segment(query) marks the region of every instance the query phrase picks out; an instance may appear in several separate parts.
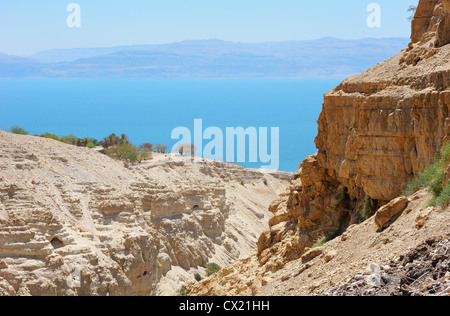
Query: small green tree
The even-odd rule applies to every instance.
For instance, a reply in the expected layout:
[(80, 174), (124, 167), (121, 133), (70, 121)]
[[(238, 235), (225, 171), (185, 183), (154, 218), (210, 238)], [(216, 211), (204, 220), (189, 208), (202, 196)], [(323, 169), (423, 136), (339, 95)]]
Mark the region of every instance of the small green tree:
[(114, 159), (123, 161), (134, 162), (138, 161), (138, 151), (137, 149), (134, 145), (130, 144), (122, 144), (118, 145), (115, 145), (110, 147), (105, 150), (105, 154), (110, 157)]
[(142, 151), (152, 152), (154, 148), (153, 144), (149, 143), (145, 143), (139, 146), (139, 150)]
[(71, 134), (67, 136), (61, 136), (60, 140), (65, 143), (73, 145), (76, 145), (78, 141), (78, 137), (75, 136)]
[(137, 153), (137, 161), (140, 163), (145, 160), (150, 159), (152, 156), (152, 152), (138, 150)]
[(11, 126), (10, 132), (14, 134), (23, 135), (29, 135), (28, 131), (27, 131), (24, 129), (18, 126), (13, 126), (12, 128)]
[(83, 138), (85, 139), (78, 139), (76, 143), (76, 146), (81, 147), (86, 147), (88, 143), (89, 142), (87, 138)]
[(118, 145), (128, 144), (130, 143), (127, 135), (123, 134), (119, 137), (113, 133), (114, 134), (112, 134), (105, 138), (101, 141), (101, 145), (106, 149), (113, 146)]
[(149, 143), (145, 143), (141, 145), (140, 144), (137, 154), (137, 159), (140, 164), (143, 160), (149, 159), (152, 157), (153, 149), (153, 145)]
[(155, 146), (155, 150), (159, 153), (165, 153), (167, 151), (168, 147), (162, 144), (157, 144), (159, 145)]
[(201, 275), (198, 273), (197, 272), (194, 276), (195, 280), (198, 282), (200, 282), (202, 279)]

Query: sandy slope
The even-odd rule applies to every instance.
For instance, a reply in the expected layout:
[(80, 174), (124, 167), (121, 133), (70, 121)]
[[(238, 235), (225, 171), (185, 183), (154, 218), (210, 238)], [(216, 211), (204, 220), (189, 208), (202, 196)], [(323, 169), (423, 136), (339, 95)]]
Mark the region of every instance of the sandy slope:
[[(188, 289), (188, 295), (246, 295), (269, 296), (350, 295), (382, 295), (390, 292), (382, 292), (380, 288), (368, 286), (367, 277), (371, 276), (366, 272), (369, 266), (401, 266), (397, 262), (411, 250), (418, 247), (428, 240), (448, 237), (450, 233), (450, 206), (444, 207), (424, 208), (431, 198), (431, 194), (425, 189), (408, 198), (409, 202), (405, 210), (382, 231), (378, 231), (374, 216), (361, 224), (352, 226), (341, 236), (327, 243), (323, 247), (310, 249), (300, 259), (289, 262), (281, 270), (267, 270), (265, 266), (261, 266), (256, 255), (238, 261), (198, 284), (194, 285)], [(399, 272), (391, 271), (391, 277), (401, 281), (401, 268)], [(350, 291), (354, 286), (365, 287), (366, 291)], [(399, 296), (398, 288), (393, 293)], [(411, 283), (415, 280), (407, 280)], [(383, 270), (383, 274), (388, 272)]]
[[(444, 237), (450, 235), (450, 207), (423, 208), (431, 199), (431, 194), (424, 190), (410, 197), (408, 207), (391, 225), (379, 233), (373, 217), (361, 224), (351, 227), (344, 235), (328, 243), (321, 250), (321, 254), (307, 263), (300, 260), (289, 263), (282, 271), (272, 274), (272, 282), (261, 288), (257, 295), (323, 295), (327, 294), (334, 295), (338, 293), (328, 290), (332, 287), (344, 283), (356, 274), (367, 275), (366, 271), (370, 264), (385, 266), (391, 260), (397, 260), (402, 256), (406, 255), (410, 249), (416, 248), (429, 239)], [(427, 218), (422, 227), (416, 226), (419, 218)], [(372, 295), (380, 291), (375, 286), (372, 293), (365, 293)]]

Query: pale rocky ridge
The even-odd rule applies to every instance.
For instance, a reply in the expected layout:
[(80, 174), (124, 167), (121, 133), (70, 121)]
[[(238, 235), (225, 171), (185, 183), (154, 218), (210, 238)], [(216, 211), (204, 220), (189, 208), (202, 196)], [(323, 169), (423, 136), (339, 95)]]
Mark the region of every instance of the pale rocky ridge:
[[(178, 295), (180, 288), (194, 282), (194, 272), (204, 273), (203, 265), (210, 261), (225, 266), (238, 259), (252, 255), (259, 236), (267, 227), (270, 216), (266, 206), (288, 185), (291, 174), (280, 172), (270, 173), (229, 164), (203, 160), (197, 162), (165, 160), (145, 163), (127, 168), (122, 163), (87, 148), (81, 148), (38, 137), (16, 135), (0, 131), (0, 295)], [(73, 287), (76, 275), (78, 268), (80, 287)]]
[[(409, 46), (399, 54), (363, 73), (350, 77), (324, 96), (323, 110), (318, 121), (318, 134), (315, 141), (319, 153), (305, 159), (291, 180), (290, 187), (272, 203), (269, 209), (274, 215), (269, 222), (270, 228), (259, 237), (257, 254), (235, 263), (214, 277), (188, 289), (188, 295), (204, 295), (269, 294), (263, 289), (271, 283), (270, 271), (280, 271), (288, 264), (299, 266), (303, 255), (323, 255), (320, 251), (308, 252), (311, 246), (325, 236), (347, 230), (363, 220), (361, 211), (364, 207), (372, 213), (401, 195), (407, 182), (435, 161), (441, 147), (450, 135), (450, 28), (449, 20), (450, 0), (421, 0), (412, 23), (412, 40)], [(401, 214), (410, 202), (410, 198), (403, 198), (358, 227), (358, 232), (363, 229), (383, 231), (391, 218), (401, 218)], [(427, 201), (413, 207), (419, 222), (425, 224), (437, 212), (442, 212), (443, 226), (435, 230), (436, 235), (448, 231), (449, 207), (428, 209), (424, 214), (421, 210)], [(413, 229), (411, 233), (420, 237), (412, 239), (411, 248), (424, 240), (419, 236), (424, 232)], [(378, 235), (362, 231), (358, 238), (378, 238)], [(312, 281), (307, 278), (296, 283), (305, 286)], [(327, 262), (332, 261), (334, 254), (324, 253)], [(297, 276), (310, 269), (302, 266), (297, 271)], [(358, 244), (353, 244), (359, 252), (368, 255)], [(290, 293), (275, 290), (269, 293), (273, 295)], [(292, 291), (298, 294), (312, 294), (308, 291)], [(361, 265), (361, 258), (352, 262)], [(326, 269), (320, 264), (317, 269)], [(327, 272), (321, 276), (326, 279)], [(403, 250), (397, 247), (396, 252)]]

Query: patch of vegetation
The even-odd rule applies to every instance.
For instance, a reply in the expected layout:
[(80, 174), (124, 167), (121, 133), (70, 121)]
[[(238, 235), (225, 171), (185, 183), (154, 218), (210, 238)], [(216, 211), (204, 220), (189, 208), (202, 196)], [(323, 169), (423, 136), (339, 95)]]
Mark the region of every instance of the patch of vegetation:
[[(40, 135), (34, 135), (36, 136), (51, 139), (68, 144), (80, 147), (94, 148), (101, 145), (105, 150), (105, 154), (114, 159), (124, 161), (124, 163), (128, 163), (141, 162), (152, 157), (153, 150), (157, 150), (159, 152), (165, 152), (168, 147), (160, 144), (155, 147), (149, 143), (145, 143), (137, 148), (130, 142), (128, 137), (125, 133), (118, 136), (114, 134), (114, 133), (106, 137), (101, 141), (94, 138), (79, 138), (71, 134), (60, 136), (48, 132)], [(28, 135), (29, 133), (25, 129), (15, 126), (10, 129), (11, 133), (23, 135)]]
[(408, 196), (413, 194), (419, 190), (429, 186), (430, 183), (436, 180), (435, 178), (438, 172), (439, 162), (435, 162), (434, 164), (429, 167), (421, 173), (414, 179), (409, 183), (408, 183), (404, 192), (404, 195)]
[(318, 242), (311, 247), (312, 248), (316, 248), (324, 246), (327, 242), (331, 241), (340, 236), (343, 232), (341, 228), (339, 228), (334, 231)]
[(360, 211), (360, 214), (363, 220), (363, 221), (370, 217), (373, 213), (372, 200), (370, 196), (366, 195), (364, 202)]
[(79, 138), (71, 134), (72, 135), (67, 135), (59, 136), (55, 134), (49, 133), (44, 133), (39, 136), (41, 137), (51, 139), (71, 145), (82, 147), (94, 148), (98, 145), (98, 141), (94, 138)]
[(18, 126), (13, 126), (12, 128), (11, 126), (10, 133), (21, 135), (29, 135), (28, 131), (27, 131), (24, 129)]
[(41, 134), (40, 137), (51, 139), (58, 141), (62, 142), (61, 141), (61, 140), (59, 136), (54, 134), (48, 133), (43, 133), (45, 134)]
[(318, 248), (324, 246), (329, 240), (326, 239), (328, 238), (324, 238), (322, 239), (318, 242), (311, 246), (311, 248)]
[(441, 206), (448, 205), (450, 201), (450, 185), (448, 184), (447, 184), (439, 195), (439, 196), (434, 197), (428, 204), (427, 206)]
[(159, 144), (155, 146), (154, 149), (156, 152), (160, 153), (164, 153), (168, 150), (168, 146), (166, 146), (162, 144)]
[(128, 144), (130, 143), (127, 135), (125, 134), (123, 134), (119, 137), (113, 133), (103, 139), (100, 143), (100, 144), (103, 148), (107, 149), (111, 147), (121, 145)]
[(142, 159), (142, 157), (140, 157), (140, 154), (135, 146), (131, 144), (127, 143), (126, 144), (116, 145), (110, 147), (105, 150), (105, 154), (111, 158), (116, 160), (132, 162), (136, 162)]
[(444, 175), (450, 163), (450, 142), (448, 142), (442, 146), (438, 160), (427, 168), (409, 183), (408, 183), (404, 192), (405, 197), (411, 195), (421, 189), (425, 188), (429, 188), (434, 195), (433, 199), (429, 202), (428, 206), (442, 206), (448, 204), (450, 201), (449, 183), (444, 183)]
[(218, 264), (214, 263), (209, 263), (205, 265), (206, 271), (206, 273), (208, 277), (221, 270), (221, 268)]
[(180, 296), (186, 296), (186, 292), (187, 288), (186, 286), (182, 286), (182, 288), (180, 290)]
[[(319, 241), (311, 247), (314, 248), (320, 247), (324, 245), (328, 242), (340, 236), (344, 231), (344, 222), (348, 215), (340, 215), (337, 220), (338, 228), (325, 237), (324, 237)], [(341, 207), (347, 208), (346, 204), (350, 198), (348, 195), (348, 188), (345, 187), (342, 192), (337, 193), (334, 197), (336, 203), (333, 210), (338, 213)], [(345, 213), (344, 211), (339, 213)]]
[(312, 248), (316, 248), (324, 246), (327, 242), (331, 241), (340, 236), (344, 231), (343, 229), (344, 217), (339, 217), (338, 222), (339, 228), (338, 228), (334, 231), (318, 242), (311, 247)]
[(202, 279), (201, 275), (198, 273), (197, 272), (194, 276), (195, 280), (198, 282), (200, 282)]
[(410, 5), (407, 11), (411, 14), (410, 15), (408, 18), (408, 21), (411, 22), (414, 18), (417, 8), (417, 6), (411, 5)]
[(140, 151), (153, 152), (154, 147), (153, 144), (147, 143), (145, 143), (141, 145), (140, 144), (139, 149)]

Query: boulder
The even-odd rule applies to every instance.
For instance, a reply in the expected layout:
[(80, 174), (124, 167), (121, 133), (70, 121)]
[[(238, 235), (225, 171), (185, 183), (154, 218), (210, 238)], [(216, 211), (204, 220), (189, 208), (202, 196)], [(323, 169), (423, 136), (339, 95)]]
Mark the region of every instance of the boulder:
[(331, 250), (325, 254), (323, 258), (324, 262), (329, 262), (334, 259), (337, 255), (338, 254), (337, 251), (333, 250)]
[(323, 247), (318, 247), (309, 250), (304, 253), (301, 258), (302, 263), (306, 263), (306, 262), (310, 261), (323, 253)]
[(375, 222), (377, 226), (378, 230), (384, 229), (387, 223), (395, 216), (404, 210), (408, 204), (409, 200), (405, 197), (400, 197), (393, 200), (378, 210), (375, 215)]

